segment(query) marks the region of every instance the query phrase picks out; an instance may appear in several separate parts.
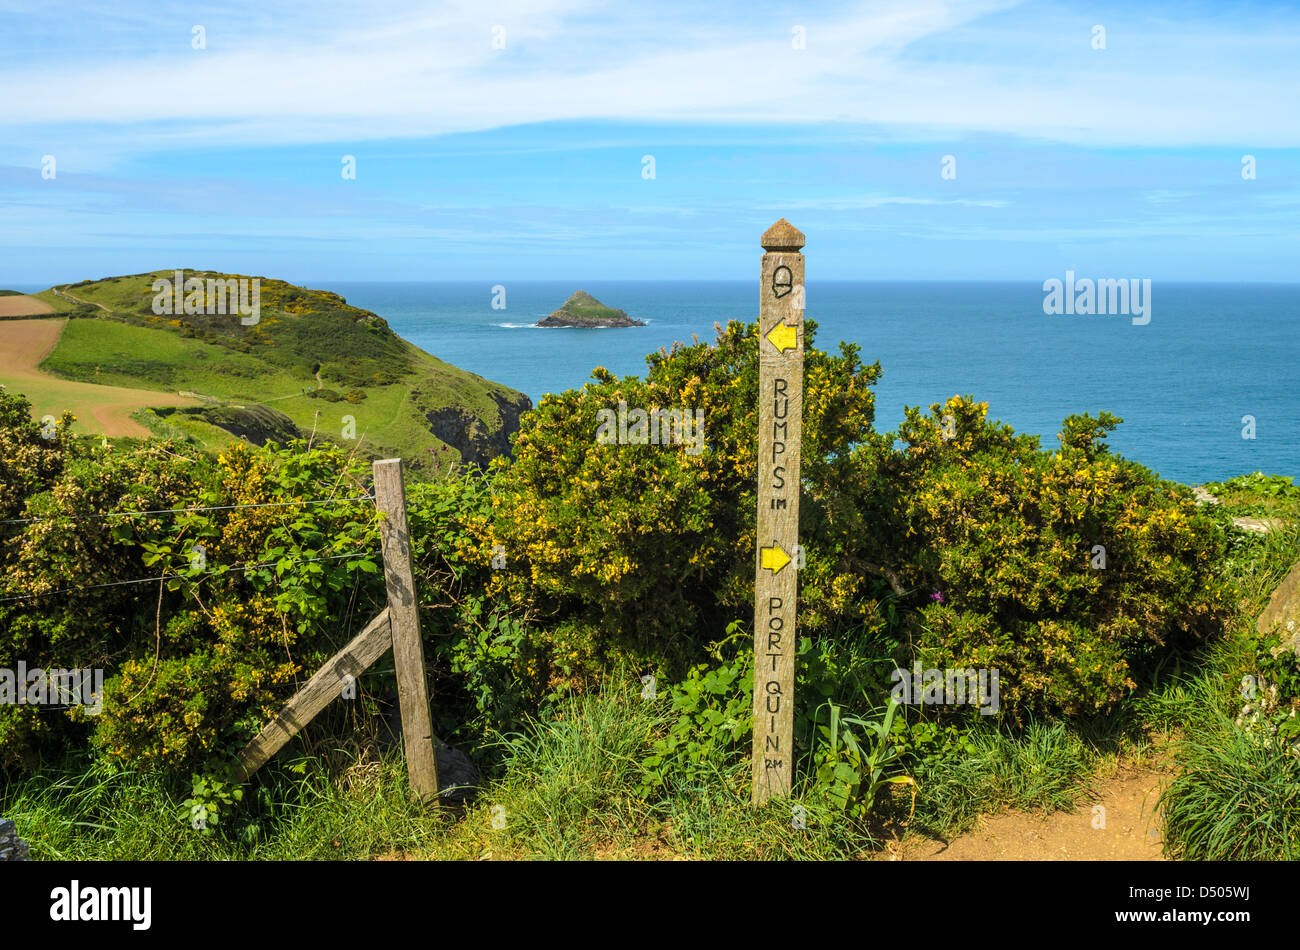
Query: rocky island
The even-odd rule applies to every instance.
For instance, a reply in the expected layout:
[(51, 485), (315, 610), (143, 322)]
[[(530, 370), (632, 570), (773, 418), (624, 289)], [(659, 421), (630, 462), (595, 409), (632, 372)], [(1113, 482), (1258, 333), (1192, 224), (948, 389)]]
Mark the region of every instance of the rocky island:
[(645, 326), (645, 322), (628, 317), (625, 311), (606, 306), (584, 291), (580, 290), (570, 296), (560, 309), (553, 312), (535, 325), (542, 327), (577, 327), (581, 328)]

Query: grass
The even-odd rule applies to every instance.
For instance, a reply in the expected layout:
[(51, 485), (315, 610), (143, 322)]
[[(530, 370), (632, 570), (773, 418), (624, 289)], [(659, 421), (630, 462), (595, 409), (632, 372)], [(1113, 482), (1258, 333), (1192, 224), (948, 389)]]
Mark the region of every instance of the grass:
[(670, 715), (665, 703), (641, 700), (636, 683), (610, 684), (602, 693), (575, 699), (561, 706), (556, 717), (503, 740), (509, 750), (503, 776), (488, 787), (447, 840), (416, 855), (422, 857), (491, 857), (495, 859), (678, 858), (721, 860), (759, 860), (797, 858), (839, 859), (862, 853), (872, 839), (808, 805), (804, 807), (806, 827), (799, 827), (794, 809), (800, 800), (773, 800), (758, 810), (751, 805), (748, 765), (720, 766), (700, 777), (670, 785), (665, 794), (650, 802), (634, 794), (642, 779), (641, 762)]
[(1062, 722), (1033, 722), (1022, 733), (1014, 734), (983, 725), (972, 730), (973, 750), (924, 767), (916, 773), (920, 789), (917, 799), (916, 814), (911, 824), (913, 832), (946, 839), (971, 829), (979, 815), (1007, 808), (1042, 811), (1071, 810), (1090, 789), (1092, 774), (1104, 763), (1104, 753)]
[(1300, 487), (1291, 485), (1291, 479), (1277, 476), (1266, 476), (1259, 472), (1235, 477), (1224, 482), (1207, 484), (1205, 487), (1218, 497), (1221, 503), (1220, 511), (1227, 511), (1234, 515), (1282, 519), (1294, 522), (1300, 519)]
[(1161, 795), (1160, 806), (1165, 823), (1165, 845), (1170, 857), (1205, 860), (1293, 860), (1300, 856), (1300, 760), (1275, 738), (1258, 733), (1247, 733), (1235, 725), (1223, 679), (1214, 668), (1147, 701), (1154, 721), (1177, 724), (1182, 736), (1173, 746), (1176, 775)]
[(737, 769), (675, 790), (653, 804), (635, 796), (641, 760), (665, 715), (665, 705), (641, 701), (636, 683), (564, 702), (550, 719), (498, 740), (505, 754), (502, 771), (459, 816), (450, 808), (425, 810), (410, 799), (401, 756), (355, 742), (334, 754), (272, 763), (248, 787), (245, 799), (210, 832), (195, 831), (183, 821), (182, 804), (190, 789), (177, 778), (117, 768), (79, 757), (6, 784), (0, 795), (0, 813), (14, 820), (36, 859), (82, 860), (517, 859), (658, 858), (840, 858), (861, 854), (867, 839), (812, 817), (806, 829), (794, 827), (791, 802), (775, 801), (760, 810), (749, 806), (748, 778)]
[(603, 304), (590, 295), (583, 291), (577, 291), (560, 308), (572, 316), (588, 319), (607, 319), (626, 315), (623, 311)]
[[(562, 703), (548, 718), (496, 741), (504, 764), (461, 815), (423, 809), (410, 801), (401, 756), (375, 753), (371, 745), (352, 742), (335, 754), (273, 763), (248, 787), (245, 800), (211, 833), (193, 831), (179, 816), (189, 788), (174, 777), (117, 769), (79, 758), (8, 784), (0, 799), (0, 813), (14, 820), (38, 859), (102, 860), (483, 859), (839, 859), (869, 857), (880, 848), (877, 837), (799, 799), (774, 800), (758, 810), (750, 805), (747, 762), (723, 767), (672, 784), (653, 802), (637, 796), (642, 761), (669, 714), (664, 702), (644, 702), (632, 681)], [(1068, 807), (1086, 785), (1087, 757), (1079, 740), (1058, 725), (1041, 724), (1020, 740), (990, 732), (981, 740), (980, 755), (959, 761), (922, 794), (931, 817), (949, 808), (965, 816), (995, 800), (1025, 807)]]
[[(1281, 739), (1239, 728), (1234, 721), (1243, 701), (1240, 693), (1242, 676), (1257, 674), (1266, 643), (1255, 631), (1255, 621), (1279, 581), (1300, 558), (1300, 535), (1293, 520), (1286, 529), (1263, 535), (1233, 531), (1226, 568), (1240, 592), (1240, 611), (1224, 637), (1204, 650), (1197, 665), (1136, 702), (1136, 711), (1147, 727), (1174, 738), (1171, 750), (1175, 777), (1162, 793), (1160, 807), (1165, 823), (1165, 846), (1170, 857), (1201, 860), (1293, 860), (1300, 857), (1300, 761)], [(1277, 499), (1241, 490), (1225, 495), (1216, 515), (1225, 525), (1234, 515), (1265, 510), (1272, 516), (1294, 520), (1298, 512), (1294, 499)], [(1295, 705), (1300, 697), (1282, 697)]]
[(438, 836), (451, 820), (448, 815), (419, 806), (410, 797), (400, 757), (395, 754), (380, 757), (353, 750), (348, 766), (339, 767), (338, 756), (311, 758), (267, 768), (243, 803), (208, 832), (194, 830), (184, 819), (182, 803), (190, 791), (174, 777), (116, 768), (78, 758), (45, 769), (30, 778), (8, 783), (0, 797), (0, 813), (15, 821), (35, 860), (279, 860), (324, 859), (363, 860), (409, 847)]

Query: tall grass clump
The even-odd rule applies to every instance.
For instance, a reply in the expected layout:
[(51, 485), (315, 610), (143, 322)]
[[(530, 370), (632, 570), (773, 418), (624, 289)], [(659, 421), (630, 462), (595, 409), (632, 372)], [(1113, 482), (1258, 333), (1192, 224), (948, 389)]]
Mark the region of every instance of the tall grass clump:
[(441, 835), (448, 818), (444, 810), (424, 808), (411, 796), (403, 762), (395, 750), (381, 756), (356, 749), (325, 757), (303, 758), (267, 767), (255, 792), (221, 815), (219, 823), (203, 831), (188, 823), (184, 803), (191, 787), (172, 774), (124, 768), (102, 758), (87, 763), (79, 755), (4, 784), (0, 790), (0, 814), (14, 820), (36, 859), (84, 861), (101, 860), (363, 860), (427, 845)]
[(1300, 858), (1300, 759), (1290, 750), (1288, 742), (1262, 729), (1241, 729), (1223, 709), (1223, 690), (1211, 677), (1201, 678), (1182, 691), (1178, 705), (1184, 713), (1183, 738), (1173, 746), (1177, 773), (1161, 795), (1159, 807), (1164, 819), (1167, 855), (1174, 858), (1204, 860), (1292, 860)]
[(1216, 860), (1294, 860), (1300, 857), (1300, 759), (1273, 741), (1260, 741), (1232, 727), (1230, 720), (1225, 726), (1184, 740), (1178, 759), (1181, 770), (1160, 798), (1165, 822), (1165, 842), (1171, 857), (1189, 859)]
[(974, 726), (968, 731), (969, 742), (962, 754), (925, 765), (918, 773), (919, 792), (913, 829), (946, 837), (970, 829), (979, 814), (1005, 807), (1051, 811), (1072, 809), (1086, 790), (1098, 753), (1062, 721), (1032, 721), (1024, 730), (1013, 732), (989, 726)]

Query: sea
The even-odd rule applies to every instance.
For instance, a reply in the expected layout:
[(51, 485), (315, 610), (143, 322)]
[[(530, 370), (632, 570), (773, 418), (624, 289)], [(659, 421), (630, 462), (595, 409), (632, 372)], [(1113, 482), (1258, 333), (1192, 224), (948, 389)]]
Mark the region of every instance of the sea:
[[(1194, 485), (1255, 471), (1300, 477), (1300, 284), (1152, 283), (1147, 323), (1135, 326), (1132, 315), (1045, 314), (1045, 293), (1040, 282), (810, 281), (806, 288), (806, 316), (817, 324), (814, 346), (833, 352), (843, 340), (859, 345), (865, 363), (879, 361), (883, 372), (876, 389), (876, 430), (896, 430), (907, 406), (927, 407), (961, 393), (988, 403), (989, 415), (1054, 447), (1065, 416), (1106, 411), (1125, 420), (1110, 437), (1111, 448), (1171, 479)], [(597, 365), (620, 375), (645, 373), (645, 356), (676, 341), (713, 340), (715, 322), (757, 319), (757, 281), (690, 281), (340, 282), (312, 281), (311, 285), (340, 293), (353, 305), (379, 313), (397, 333), (447, 362), (524, 392), (537, 404), (547, 394), (583, 385)], [(648, 324), (643, 327), (604, 329), (535, 328), (534, 323), (560, 306), (578, 288)]]
[[(1175, 480), (1192, 485), (1257, 471), (1294, 477), (1300, 474), (1300, 284), (1206, 284), (1153, 282), (1147, 323), (1136, 326), (1131, 315), (1046, 314), (1041, 282), (834, 282), (806, 286), (806, 316), (817, 324), (814, 346), (834, 352), (841, 340), (857, 344), (866, 363), (879, 361), (883, 372), (876, 390), (876, 430), (895, 430), (907, 406), (927, 407), (961, 393), (988, 403), (989, 417), (1040, 437), (1045, 448), (1054, 447), (1065, 416), (1108, 411), (1124, 420), (1109, 439), (1113, 450)], [(619, 375), (645, 374), (647, 354), (678, 341), (713, 340), (715, 322), (757, 319), (758, 282), (522, 282), (338, 283), (321, 288), (341, 293), (351, 304), (381, 314), (396, 332), (441, 359), (540, 399), (587, 382), (598, 365)], [(538, 328), (533, 324), (557, 308), (578, 288), (648, 324), (644, 327), (600, 329)]]

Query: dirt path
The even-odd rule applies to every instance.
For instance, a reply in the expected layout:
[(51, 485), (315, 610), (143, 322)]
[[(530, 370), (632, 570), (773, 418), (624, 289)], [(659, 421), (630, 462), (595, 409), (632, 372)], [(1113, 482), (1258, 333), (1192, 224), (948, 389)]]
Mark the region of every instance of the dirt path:
[(1160, 824), (1154, 810), (1161, 783), (1168, 780), (1168, 773), (1147, 769), (1122, 769), (1113, 777), (1096, 781), (1096, 794), (1074, 813), (1038, 814), (1014, 811), (983, 817), (973, 831), (946, 842), (907, 838), (892, 844), (884, 860), (1163, 860)]
[(53, 307), (48, 303), (38, 298), (25, 295), (7, 295), (0, 297), (0, 317), (23, 316), (36, 316), (55, 312)]
[(34, 417), (39, 418), (48, 415), (58, 416), (66, 409), (71, 410), (78, 420), (83, 431), (112, 436), (148, 437), (150, 432), (129, 417), (132, 412), (146, 406), (181, 406), (196, 405), (197, 401), (176, 394), (63, 380), (40, 371), (39, 365), (54, 348), (66, 324), (65, 318), (0, 321), (0, 383), (27, 396), (32, 404)]
[(105, 312), (112, 312), (102, 303), (86, 301), (76, 297), (71, 294), (56, 288), (51, 288), (51, 292), (56, 296), (63, 298), (77, 304), (86, 305), (93, 305)]

